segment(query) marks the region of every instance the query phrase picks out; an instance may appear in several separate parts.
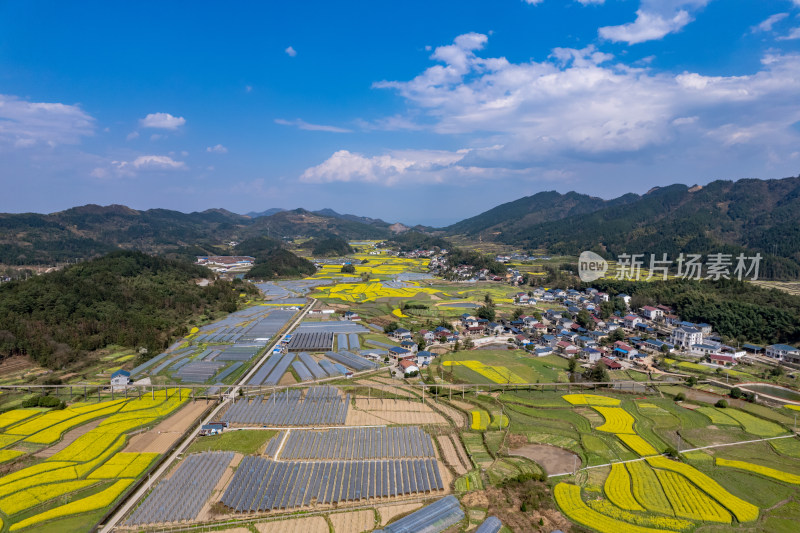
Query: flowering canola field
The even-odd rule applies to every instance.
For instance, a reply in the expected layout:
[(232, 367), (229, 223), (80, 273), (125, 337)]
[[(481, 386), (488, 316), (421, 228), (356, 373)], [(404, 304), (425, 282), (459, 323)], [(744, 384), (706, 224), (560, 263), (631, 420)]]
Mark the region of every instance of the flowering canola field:
[(486, 365), (478, 361), (470, 360), (464, 361), (443, 361), (442, 366), (463, 366), (472, 370), (496, 383), (515, 383), (519, 384), (527, 382), (523, 378), (503, 366)]
[[(169, 390), (137, 399), (108, 401), (68, 408), (60, 411), (39, 412), (30, 416), (10, 415), (7, 432), (29, 443), (48, 445), (58, 440), (67, 429), (79, 426), (89, 420), (104, 418), (102, 422), (50, 457), (38, 463), (0, 477), (0, 510), (6, 517), (11, 531), (21, 530), (49, 520), (102, 509), (112, 504), (157, 458), (159, 454), (119, 453), (125, 444), (127, 433), (134, 429), (151, 424), (160, 418), (173, 412), (188, 401), (188, 397), (179, 398), (177, 390)], [(15, 450), (0, 450), (1, 455)], [(89, 494), (84, 492), (91, 489), (95, 492)], [(41, 512), (35, 512), (41, 506)]]
[(318, 287), (312, 297), (325, 298), (338, 299), (352, 303), (359, 303), (375, 301), (381, 298), (401, 298), (408, 299), (413, 298), (419, 294), (434, 295), (440, 291), (426, 287), (422, 287), (416, 282), (406, 282), (406, 287), (399, 288), (387, 287), (380, 281), (375, 282), (339, 283), (332, 286), (326, 286)]
[[(590, 406), (604, 417), (604, 424), (594, 429), (615, 434), (620, 441), (644, 459), (612, 464), (602, 488), (605, 499), (592, 499), (583, 502), (580, 487), (562, 482), (555, 487), (554, 494), (559, 507), (572, 521), (602, 532), (639, 531), (681, 531), (694, 527), (701, 522), (729, 524), (735, 520), (740, 523), (751, 522), (758, 519), (760, 511), (758, 507), (732, 494), (715, 480), (688, 464), (672, 460), (660, 455), (654, 446), (635, 431), (636, 419), (618, 399), (595, 394), (566, 394), (563, 399), (575, 406)], [(716, 458), (716, 465), (753, 472), (787, 483), (800, 484), (800, 476), (755, 464)], [(773, 435), (782, 429), (778, 425), (737, 410), (726, 410), (732, 420), (757, 434)], [(657, 405), (639, 404), (640, 408), (660, 409)]]

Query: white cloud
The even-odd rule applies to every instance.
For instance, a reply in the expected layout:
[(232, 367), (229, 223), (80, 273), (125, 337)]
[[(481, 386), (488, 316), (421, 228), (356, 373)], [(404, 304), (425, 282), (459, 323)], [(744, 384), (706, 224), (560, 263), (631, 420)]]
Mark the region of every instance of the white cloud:
[(777, 36), (777, 40), (791, 40), (800, 39), (800, 27), (796, 27), (792, 29), (791, 29), (787, 35), (778, 37)]
[(103, 179), (113, 177), (135, 177), (140, 171), (169, 171), (184, 170), (188, 169), (187, 165), (182, 161), (178, 161), (169, 156), (157, 155), (143, 155), (137, 157), (131, 161), (118, 160), (114, 160), (104, 167), (98, 167), (91, 171), (90, 175), (96, 178)]
[(223, 154), (228, 153), (228, 149), (224, 146), (220, 144), (218, 144), (214, 146), (210, 146), (206, 148), (206, 152), (212, 153)]
[[(797, 105), (796, 88), (800, 70), (800, 55), (771, 54), (763, 58), (760, 70), (745, 76), (708, 76), (693, 72), (673, 74), (632, 67), (590, 46), (580, 50), (562, 48), (554, 50), (547, 60), (513, 63), (502, 57), (480, 57), (474, 49), (487, 42), (472, 35), (467, 39), (459, 39), (444, 53), (435, 52), (432, 57), (441, 61), (409, 81), (386, 81), (375, 83), (374, 87), (394, 89), (406, 101), (409, 110), (405, 116), (392, 117), (392, 124), (431, 131), (444, 135), (458, 135), (468, 146), (501, 146), (493, 150), (473, 150), (449, 167), (520, 169), (572, 164), (577, 161), (618, 162), (634, 158), (651, 162), (664, 157), (682, 158), (685, 150), (703, 150), (707, 156), (735, 142), (763, 154), (767, 146), (779, 152), (800, 141), (791, 125), (800, 120), (800, 109)], [(400, 175), (396, 163), (342, 152), (324, 168), (315, 167), (305, 178), (356, 175), (378, 180), (382, 174), (374, 169), (385, 167)], [(354, 164), (351, 174), (340, 169)], [(358, 171), (359, 165), (371, 170)]]
[(144, 128), (175, 130), (184, 125), (187, 121), (182, 117), (177, 117), (167, 113), (151, 113), (139, 121), (141, 127)]
[(296, 50), (291, 46), (290, 46), (285, 49), (285, 53), (289, 56), (291, 57), (295, 57), (297, 54)]
[(131, 162), (119, 161), (111, 162), (120, 169), (129, 165), (136, 169), (165, 169), (170, 170), (185, 169), (186, 167), (185, 163), (181, 161), (177, 161), (168, 156), (148, 155), (140, 156)]
[(353, 130), (329, 125), (323, 125), (308, 123), (301, 119), (290, 120), (280, 119), (274, 119), (275, 124), (298, 127), (298, 129), (310, 131), (319, 131), (339, 133), (349, 133)]
[(11, 95), (0, 95), (0, 143), (11, 145), (18, 148), (26, 148), (41, 144), (53, 147), (58, 145), (79, 143), (82, 137), (94, 135), (95, 120), (78, 106), (55, 103), (30, 102)]
[(604, 4), (605, 0), (575, 0), (584, 6), (589, 5), (600, 5)]
[(537, 5), (543, 2), (543, 0), (522, 0), (526, 3), (530, 5)]
[(127, 135), (126, 138), (127, 141), (133, 140), (139, 137), (140, 135), (141, 134), (137, 131), (133, 131)]
[(788, 13), (779, 13), (772, 15), (757, 25), (752, 27), (751, 31), (754, 33), (761, 32), (770, 32), (775, 24), (779, 22), (788, 16)]
[(636, 21), (615, 26), (608, 26), (599, 28), (598, 33), (604, 39), (616, 42), (625, 42), (629, 44), (636, 44), (652, 40), (659, 40), (669, 34), (677, 32), (694, 20), (689, 12), (703, 8), (710, 0), (642, 0), (639, 8), (636, 12)]
[[(429, 182), (432, 176), (430, 171), (439, 171), (451, 167), (466, 156), (467, 151), (449, 152), (445, 151), (421, 150), (394, 151), (386, 154), (370, 157), (344, 150), (339, 150), (321, 164), (308, 169), (301, 175), (300, 181), (310, 183), (351, 182), (367, 182), (387, 185), (404, 184), (414, 182)], [(433, 181), (441, 179), (433, 175)]]
[(638, 10), (636, 19), (634, 22), (616, 26), (601, 27), (598, 34), (605, 39), (617, 42), (626, 42), (630, 44), (636, 44), (648, 41), (661, 39), (668, 34), (677, 32), (692, 20), (687, 11), (683, 10), (678, 11), (672, 18), (666, 18), (659, 14)]

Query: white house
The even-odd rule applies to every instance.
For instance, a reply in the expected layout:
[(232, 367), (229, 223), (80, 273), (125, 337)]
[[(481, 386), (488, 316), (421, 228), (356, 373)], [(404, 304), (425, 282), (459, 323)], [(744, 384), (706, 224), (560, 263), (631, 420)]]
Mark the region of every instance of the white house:
[(419, 373), (419, 367), (413, 362), (409, 359), (404, 359), (397, 364), (404, 373), (404, 377), (414, 373)]
[(774, 344), (766, 347), (766, 355), (769, 357), (780, 360), (796, 363), (800, 363), (800, 349), (784, 344)]
[(118, 370), (112, 374), (111, 379), (111, 386), (127, 386), (130, 382), (130, 372), (123, 370)]
[(664, 310), (651, 306), (643, 306), (641, 310), (642, 315), (651, 320), (658, 320), (664, 316)]
[(673, 330), (670, 335), (670, 342), (673, 346), (681, 348), (685, 350), (690, 348), (693, 345), (698, 345), (703, 344), (703, 334), (699, 329), (688, 327), (678, 327)]

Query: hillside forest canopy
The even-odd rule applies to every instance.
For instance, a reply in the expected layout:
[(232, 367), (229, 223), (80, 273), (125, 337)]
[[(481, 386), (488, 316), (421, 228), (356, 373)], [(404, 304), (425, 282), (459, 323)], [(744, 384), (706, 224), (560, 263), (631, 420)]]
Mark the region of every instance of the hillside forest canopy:
[(18, 354), (27, 354), (40, 365), (54, 369), (78, 362), (86, 352), (103, 348), (112, 344), (136, 348), (146, 348), (150, 357), (169, 346), (171, 341), (188, 333), (188, 327), (193, 320), (236, 311), (248, 297), (258, 295), (258, 289), (242, 280), (216, 280), (204, 286), (195, 283), (200, 279), (214, 279), (214, 274), (206, 268), (185, 262), (151, 256), (140, 252), (121, 251), (23, 281), (0, 284), (0, 358)]

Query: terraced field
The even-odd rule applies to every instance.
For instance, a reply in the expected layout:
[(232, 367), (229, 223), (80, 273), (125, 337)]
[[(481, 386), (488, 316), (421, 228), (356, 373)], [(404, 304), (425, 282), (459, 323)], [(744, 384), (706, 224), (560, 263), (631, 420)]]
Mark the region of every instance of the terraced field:
[[(187, 400), (185, 392), (183, 398), (179, 400), (177, 390), (158, 391), (155, 398), (146, 395), (139, 399), (107, 401), (74, 406), (58, 411), (38, 411), (22, 410), (5, 413), (6, 437), (13, 437), (16, 441), (6, 440), (5, 447), (17, 442), (25, 443), (27, 450), (35, 450), (31, 446), (46, 446), (55, 442), (68, 430), (93, 421), (95, 426), (55, 453), (45, 459), (15, 470), (0, 478), (0, 510), (5, 524), (13, 531), (28, 529), (41, 523), (84, 514), (94, 517), (93, 512), (102, 512), (121, 496), (137, 478), (144, 474), (159, 455), (151, 453), (118, 453), (125, 445), (128, 433), (136, 429), (148, 426), (182, 406)], [(8, 462), (28, 454), (24, 451), (7, 448), (0, 450)], [(87, 528), (97, 518), (87, 518)]]

